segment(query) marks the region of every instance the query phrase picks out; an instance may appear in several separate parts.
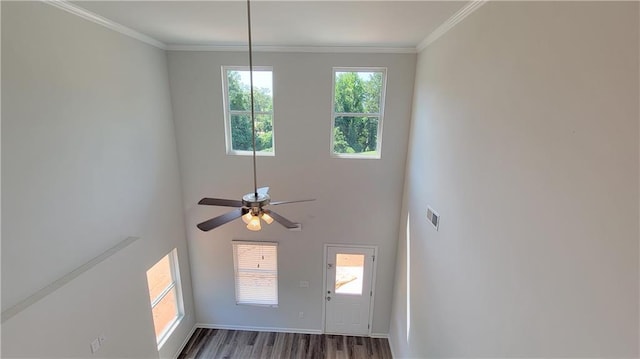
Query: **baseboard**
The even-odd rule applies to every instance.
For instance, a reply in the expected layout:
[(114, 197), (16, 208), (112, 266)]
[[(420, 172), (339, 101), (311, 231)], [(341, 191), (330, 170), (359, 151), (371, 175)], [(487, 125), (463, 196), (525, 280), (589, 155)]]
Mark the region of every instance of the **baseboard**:
[(392, 340), (388, 339), (389, 346), (391, 354), (391, 357), (394, 358), (398, 358), (395, 353), (394, 348), (394, 346)]
[(299, 333), (306, 334), (322, 334), (322, 331), (318, 329), (309, 329), (293, 328), (271, 327), (262, 327), (246, 326), (228, 325), (218, 324), (196, 323), (195, 327), (202, 328), (215, 329), (238, 330), (252, 331), (269, 332)]
[(370, 337), (375, 338), (379, 338), (388, 339), (389, 337), (388, 333), (372, 333), (371, 332)]
[(191, 338), (197, 328), (197, 324), (195, 325), (194, 325), (187, 335), (177, 351), (173, 357), (177, 359), (180, 354), (185, 347), (188, 342)]

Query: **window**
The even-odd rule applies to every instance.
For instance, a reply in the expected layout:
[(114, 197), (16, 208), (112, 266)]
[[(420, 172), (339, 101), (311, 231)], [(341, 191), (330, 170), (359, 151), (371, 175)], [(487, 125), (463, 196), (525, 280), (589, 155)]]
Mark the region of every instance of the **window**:
[(346, 254), (338, 253), (336, 256), (336, 268), (335, 289), (335, 293), (340, 294), (345, 294), (362, 295), (364, 268), (365, 254)]
[(179, 280), (179, 274), (177, 262), (177, 252), (175, 248), (147, 271), (147, 279), (156, 337), (159, 349), (161, 347), (177, 325), (184, 313), (182, 301), (182, 295)]
[(380, 158), (381, 152), (381, 139), (386, 77), (386, 68), (334, 68), (333, 104), (332, 119), (333, 123), (331, 137), (331, 149), (333, 157), (358, 158)]
[[(241, 67), (223, 66), (222, 70), (224, 101), (224, 110), (227, 154), (242, 155), (251, 155), (253, 148), (252, 137), (250, 83), (250, 72), (248, 67)], [(256, 155), (274, 156), (273, 102), (272, 67), (254, 67), (253, 75), (254, 91), (254, 108), (256, 127)]]
[(236, 303), (241, 304), (260, 305), (264, 306), (277, 307), (278, 303), (277, 268), (277, 243), (269, 242), (255, 242), (233, 241), (233, 248), (235, 272), (235, 281)]

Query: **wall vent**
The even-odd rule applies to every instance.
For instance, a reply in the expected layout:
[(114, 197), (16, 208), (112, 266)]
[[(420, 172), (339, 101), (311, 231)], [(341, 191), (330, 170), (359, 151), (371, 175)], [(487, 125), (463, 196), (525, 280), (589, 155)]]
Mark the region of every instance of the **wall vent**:
[(430, 207), (428, 207), (427, 210), (427, 218), (430, 223), (435, 227), (436, 231), (437, 231), (439, 227), (439, 223), (440, 215), (436, 212)]

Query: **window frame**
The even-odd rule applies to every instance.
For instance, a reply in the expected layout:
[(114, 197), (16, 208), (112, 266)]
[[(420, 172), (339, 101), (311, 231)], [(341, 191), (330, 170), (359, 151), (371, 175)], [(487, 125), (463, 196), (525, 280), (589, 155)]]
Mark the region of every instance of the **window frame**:
[[(279, 304), (279, 287), (278, 283), (279, 279), (278, 272), (278, 242), (256, 241), (232, 240), (233, 253), (234, 273), (234, 285), (236, 305), (245, 305), (262, 307), (273, 308), (278, 308)], [(238, 297), (238, 273), (239, 275), (238, 266), (238, 259), (237, 245), (244, 245), (267, 246), (276, 248), (275, 249), (275, 304), (254, 303), (245, 301), (241, 302)]]
[[(387, 72), (387, 67), (332, 67), (332, 89), (331, 114), (330, 139), (330, 151), (331, 157), (336, 158), (359, 159), (381, 159), (384, 109), (386, 100)], [(383, 75), (381, 88), (379, 108), (379, 113), (348, 113), (336, 112), (336, 105), (335, 101), (336, 89), (336, 72), (382, 72)], [(376, 154), (374, 155), (365, 155), (356, 153), (348, 154), (336, 153), (334, 150), (334, 138), (335, 120), (337, 116), (348, 117), (378, 117)]]
[[(166, 257), (168, 257), (171, 277), (172, 281), (155, 299), (150, 301), (151, 307), (151, 312), (153, 317), (153, 309), (175, 288), (176, 304), (175, 302), (177, 315), (164, 329), (156, 338), (158, 351), (159, 351), (180, 323), (185, 316), (182, 289), (177, 254), (177, 248), (173, 248), (169, 253), (162, 257), (147, 270), (147, 272)], [(155, 329), (155, 321), (153, 321), (154, 327)], [(147, 278), (147, 286), (148, 284), (148, 275)]]
[[(242, 114), (251, 116), (251, 110), (243, 111), (231, 110), (229, 100), (227, 71), (250, 71), (250, 66), (222, 65), (221, 70), (223, 97), (223, 104), (226, 151), (226, 155), (252, 156), (254, 151), (234, 150), (233, 147), (231, 125), (231, 116), (235, 114)], [(256, 151), (256, 156), (275, 156), (276, 147), (275, 146), (275, 90), (273, 84), (273, 66), (253, 66), (253, 72), (264, 71), (270, 71), (272, 75), (272, 109), (270, 112), (260, 111), (254, 111), (255, 116), (264, 115), (270, 115), (272, 124), (272, 144), (273, 151), (269, 152), (263, 151)]]

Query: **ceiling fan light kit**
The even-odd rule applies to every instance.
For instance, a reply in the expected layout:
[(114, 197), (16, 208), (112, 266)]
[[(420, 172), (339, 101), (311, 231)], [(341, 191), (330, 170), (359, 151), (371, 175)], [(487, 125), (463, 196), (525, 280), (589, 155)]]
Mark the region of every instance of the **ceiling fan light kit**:
[(268, 193), (269, 187), (257, 188), (256, 157), (256, 136), (254, 102), (253, 69), (251, 27), (250, 0), (247, 0), (248, 37), (249, 51), (249, 67), (250, 89), (252, 134), (253, 152), (253, 168), (254, 192), (244, 195), (241, 201), (235, 200), (215, 198), (203, 198), (197, 203), (200, 205), (235, 207), (236, 209), (198, 224), (197, 227), (203, 231), (207, 231), (211, 230), (236, 219), (241, 217), (247, 228), (252, 231), (261, 231), (261, 220), (270, 225), (274, 220), (290, 230), (300, 230), (302, 225), (292, 222), (274, 211), (264, 208), (269, 205), (273, 206), (291, 203), (314, 201), (314, 199), (310, 199), (290, 201), (271, 202), (271, 198)]

